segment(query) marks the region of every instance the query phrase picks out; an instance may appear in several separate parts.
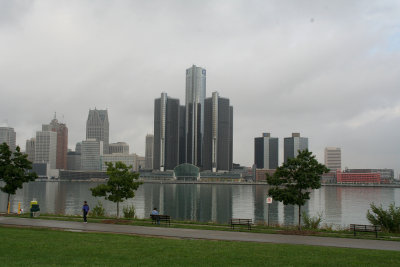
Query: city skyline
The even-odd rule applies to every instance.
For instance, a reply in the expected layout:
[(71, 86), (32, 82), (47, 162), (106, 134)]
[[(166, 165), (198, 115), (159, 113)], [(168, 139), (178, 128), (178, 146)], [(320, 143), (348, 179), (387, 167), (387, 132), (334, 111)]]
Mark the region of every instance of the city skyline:
[[(0, 53), (1, 95), (5, 96), (0, 109), (0, 125), (14, 128), (19, 146), (24, 149), (26, 140), (33, 138), (44, 122), (50, 122), (55, 111), (59, 121), (68, 125), (68, 147), (73, 150), (76, 143), (85, 139), (85, 127), (88, 109), (105, 109), (109, 110), (110, 142), (127, 142), (134, 153), (145, 155), (145, 135), (153, 133), (153, 102), (163, 90), (176, 99), (185, 99), (185, 69), (193, 64), (207, 68), (207, 98), (213, 90), (229, 98), (234, 108), (233, 162), (250, 167), (254, 160), (254, 137), (263, 132), (270, 132), (282, 140), (293, 132), (298, 132), (309, 138), (309, 148), (323, 163), (325, 147), (340, 147), (342, 151), (342, 168), (394, 168), (397, 174), (400, 168), (400, 142), (397, 137), (400, 127), (400, 76), (400, 48), (399, 43), (400, 5), (397, 1), (371, 2), (367, 4), (361, 1), (325, 3), (315, 2), (271, 2), (261, 3), (209, 1), (183, 4), (177, 1), (154, 4), (121, 1), (117, 3), (77, 2), (52, 3), (51, 1), (25, 2), (4, 1), (0, 3), (0, 39)], [(279, 164), (283, 163), (283, 153), (279, 154)], [(279, 142), (279, 151), (283, 151), (283, 142)]]

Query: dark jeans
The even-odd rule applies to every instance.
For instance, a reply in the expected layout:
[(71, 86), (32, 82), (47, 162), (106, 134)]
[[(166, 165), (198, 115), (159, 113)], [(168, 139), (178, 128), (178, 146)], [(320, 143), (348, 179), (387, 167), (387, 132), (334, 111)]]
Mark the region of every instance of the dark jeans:
[(89, 214), (85, 211), (83, 211), (83, 216), (84, 222), (87, 222), (87, 214)]

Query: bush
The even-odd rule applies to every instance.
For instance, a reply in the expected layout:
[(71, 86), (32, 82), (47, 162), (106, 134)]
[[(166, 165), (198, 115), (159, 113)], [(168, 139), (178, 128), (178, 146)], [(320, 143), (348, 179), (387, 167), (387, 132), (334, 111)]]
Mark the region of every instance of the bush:
[(304, 227), (308, 229), (319, 229), (320, 223), (322, 222), (323, 218), (323, 214), (324, 213), (320, 212), (316, 214), (318, 215), (311, 217), (304, 212), (302, 212), (302, 216)]
[(370, 204), (370, 205), (372, 212), (372, 214), (369, 209), (366, 216), (369, 222), (374, 225), (379, 225), (381, 226), (383, 230), (390, 232), (400, 232), (400, 207), (395, 207), (394, 203), (390, 204), (388, 210), (383, 210), (382, 205), (378, 208), (374, 203)]
[(92, 210), (92, 213), (91, 211), (92, 216), (99, 217), (104, 217), (105, 215), (105, 210), (102, 203), (99, 200), (97, 204)]
[(125, 206), (123, 209), (124, 217), (127, 218), (134, 218), (135, 216), (135, 209), (133, 205), (129, 206)]

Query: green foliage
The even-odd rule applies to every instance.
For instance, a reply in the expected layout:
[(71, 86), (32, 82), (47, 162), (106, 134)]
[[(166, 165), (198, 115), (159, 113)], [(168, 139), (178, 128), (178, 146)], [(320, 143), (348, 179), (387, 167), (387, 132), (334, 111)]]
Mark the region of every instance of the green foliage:
[(104, 217), (105, 215), (105, 210), (102, 203), (99, 200), (97, 204), (91, 211), (91, 215), (97, 217)]
[(300, 213), (301, 208), (310, 197), (310, 189), (316, 189), (321, 188), (320, 177), (323, 173), (327, 173), (329, 170), (325, 165), (318, 163), (313, 154), (307, 150), (299, 151), (297, 158), (289, 158), (288, 161), (278, 168), (277, 169), (273, 176), (267, 175), (267, 183), (273, 186), (273, 187), (269, 189), (268, 194), (274, 198), (275, 200), (283, 202), (284, 205), (298, 205), (299, 209), (299, 229), (301, 226), (301, 211)]
[(373, 203), (370, 204), (372, 214), (369, 209), (366, 216), (369, 222), (374, 225), (380, 225), (383, 229), (384, 230), (390, 232), (400, 232), (400, 207), (395, 207), (394, 203), (390, 204), (388, 210), (383, 210), (382, 205), (378, 207)]
[(310, 229), (319, 229), (320, 227), (320, 223), (322, 222), (323, 218), (323, 214), (322, 212), (318, 212), (316, 216), (310, 217), (306, 212), (302, 212), (302, 217), (303, 223), (305, 228)]
[(125, 219), (126, 218), (134, 218), (135, 216), (135, 208), (132, 204), (131, 206), (127, 206), (123, 207), (123, 211)]
[(117, 217), (119, 217), (119, 203), (127, 199), (134, 197), (136, 191), (142, 182), (137, 181), (139, 177), (139, 173), (134, 173), (129, 170), (133, 167), (131, 166), (127, 166), (121, 162), (116, 162), (114, 167), (113, 163), (107, 162), (106, 165), (108, 166), (107, 170), (107, 174), (109, 178), (106, 184), (101, 184), (95, 187), (90, 189), (93, 196), (99, 197), (105, 197), (105, 199), (117, 203)]
[(5, 142), (4, 143), (0, 145), (0, 179), (5, 183), (0, 189), (2, 191), (8, 194), (7, 206), (10, 198), (10, 195), (14, 195), (18, 189), (22, 188), (24, 183), (31, 181), (34, 181), (37, 177), (36, 173), (28, 173), (27, 170), (32, 169), (32, 163), (27, 159), (27, 155), (22, 154), (18, 145), (13, 153)]

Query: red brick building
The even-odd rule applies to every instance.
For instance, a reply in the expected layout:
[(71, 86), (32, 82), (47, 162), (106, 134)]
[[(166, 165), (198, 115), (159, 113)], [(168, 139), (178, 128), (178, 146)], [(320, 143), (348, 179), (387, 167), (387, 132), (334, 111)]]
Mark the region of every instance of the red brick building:
[(340, 171), (342, 170), (337, 170), (336, 175), (337, 183), (364, 183), (362, 184), (369, 183), (380, 184), (381, 182), (381, 177), (380, 173), (344, 173)]

